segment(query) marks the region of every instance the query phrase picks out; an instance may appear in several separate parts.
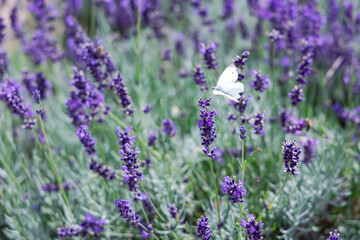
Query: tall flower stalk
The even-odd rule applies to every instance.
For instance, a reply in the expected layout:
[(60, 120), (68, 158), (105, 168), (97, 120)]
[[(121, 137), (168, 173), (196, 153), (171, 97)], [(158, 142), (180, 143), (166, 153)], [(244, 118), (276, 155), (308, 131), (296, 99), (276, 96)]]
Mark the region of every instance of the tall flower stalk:
[(49, 158), (46, 158), (55, 176), (62, 195), (62, 197), (69, 211), (71, 218), (73, 218), (71, 211), (70, 205), (65, 192), (64, 189), (62, 181), (58, 173), (58, 172), (52, 153), (49, 143), (44, 126), (41, 113), (40, 100), (40, 91), (36, 90), (34, 92), (34, 99), (37, 105), (37, 109), (36, 112), (38, 116), (42, 131), (43, 134), (45, 139), (49, 155)]
[(208, 108), (210, 106), (210, 102), (211, 98), (205, 100), (205, 101), (200, 98), (198, 105), (201, 108), (199, 109), (201, 118), (198, 122), (198, 126), (201, 132), (202, 144), (204, 146), (203, 151), (209, 158), (210, 166), (212, 174), (213, 181), (217, 206), (217, 210), (218, 220), (219, 224), (221, 222), (220, 215), (220, 206), (217, 188), (217, 184), (214, 171), (212, 162), (215, 158), (215, 149), (210, 150), (210, 146), (217, 136), (215, 133), (216, 129), (214, 125), (215, 121), (213, 120), (216, 115), (216, 110), (209, 111)]

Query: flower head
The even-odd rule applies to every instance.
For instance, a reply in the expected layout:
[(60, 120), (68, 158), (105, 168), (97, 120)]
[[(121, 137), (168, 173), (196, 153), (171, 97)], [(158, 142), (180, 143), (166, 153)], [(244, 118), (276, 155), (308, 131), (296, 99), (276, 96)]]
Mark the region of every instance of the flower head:
[(173, 203), (169, 208), (170, 216), (171, 214), (172, 218), (176, 219), (177, 217), (177, 209), (175, 205)]
[(255, 114), (255, 116), (253, 126), (255, 131), (253, 132), (256, 134), (260, 135), (264, 135), (265, 133), (263, 128), (264, 126), (265, 118), (265, 114), (263, 113), (259, 113)]
[(118, 210), (120, 214), (127, 222), (131, 222), (132, 225), (139, 223), (139, 215), (138, 215), (132, 211), (134, 210), (131, 209), (130, 202), (126, 200), (121, 200), (115, 199), (114, 204), (115, 205), (118, 207)]
[(198, 116), (202, 119), (198, 120), (198, 126), (201, 132), (202, 143), (200, 143), (204, 146), (203, 151), (206, 155), (213, 159), (215, 159), (215, 149), (210, 150), (210, 146), (217, 136), (215, 133), (216, 130), (214, 118), (216, 115), (216, 111), (214, 110), (209, 111), (208, 108), (210, 106), (210, 102), (211, 98), (207, 99), (204, 101), (200, 98), (198, 106), (199, 106), (200, 115)]
[(291, 93), (288, 93), (288, 95), (290, 98), (293, 106), (297, 106), (300, 102), (304, 101), (305, 97), (304, 99), (303, 89), (301, 85), (295, 85), (293, 89), (292, 88)]
[(243, 69), (244, 69), (245, 66), (249, 55), (250, 55), (250, 52), (246, 51), (244, 51), (241, 56), (242, 57), (238, 56), (234, 59), (233, 60), (234, 65), (238, 68)]
[(114, 90), (114, 91), (118, 97), (121, 104), (124, 109), (125, 107), (125, 113), (128, 115), (132, 115), (133, 111), (133, 110), (130, 109), (131, 102), (126, 85), (126, 80), (122, 78), (122, 77), (119, 71), (117, 77), (112, 80), (111, 85), (110, 85), (112, 90)]
[(240, 137), (243, 141), (246, 137), (246, 128), (243, 126), (241, 126), (240, 129)]
[(33, 91), (33, 95), (34, 101), (38, 104), (40, 104), (40, 91), (36, 89), (36, 90)]
[(287, 142), (286, 139), (283, 143), (282, 149), (282, 153), (283, 161), (285, 165), (284, 168), (284, 172), (293, 174), (294, 175), (298, 174), (296, 172), (299, 164), (299, 159), (301, 151), (299, 146), (296, 144), (296, 140), (292, 140), (291, 142)]
[(263, 239), (262, 234), (262, 228), (264, 224), (263, 224), (261, 220), (257, 223), (255, 220), (255, 216), (254, 216), (251, 214), (249, 214), (249, 217), (247, 221), (246, 221), (243, 219), (241, 219), (241, 226), (245, 228), (245, 232), (246, 232), (249, 239), (250, 240), (259, 240)]
[(341, 235), (337, 232), (337, 229), (335, 229), (334, 232), (330, 232), (330, 236), (329, 236), (328, 240), (339, 240), (339, 236)]
[(89, 213), (88, 212), (85, 216), (84, 220), (80, 223), (80, 227), (82, 227), (81, 235), (84, 237), (88, 235), (88, 230), (93, 233), (96, 237), (98, 237), (104, 229), (105, 222), (106, 221), (102, 219), (98, 219), (91, 214)]
[(255, 71), (254, 70), (255, 79), (250, 84), (251, 88), (252, 88), (257, 91), (262, 92), (267, 88), (269, 87), (270, 80), (268, 76), (266, 75), (261, 75), (259, 72)]
[(117, 178), (116, 172), (108, 166), (104, 166), (94, 160), (92, 160), (89, 165), (90, 170), (91, 170), (96, 173), (97, 173), (101, 176), (108, 180), (111, 180)]
[(86, 125), (81, 125), (79, 129), (77, 131), (77, 135), (85, 148), (87, 153), (90, 155), (96, 155), (96, 151), (94, 147), (96, 144), (96, 140), (92, 138), (90, 134), (87, 130), (88, 130), (88, 126)]
[(164, 129), (164, 133), (171, 137), (174, 137), (177, 133), (178, 131), (175, 126), (174, 122), (169, 119), (166, 119), (162, 121), (162, 124)]
[(210, 45), (205, 45), (205, 43), (201, 43), (200, 46), (200, 53), (203, 54), (204, 61), (207, 66), (208, 69), (215, 69), (217, 68), (217, 64), (215, 55), (216, 45), (213, 41)]
[(227, 176), (225, 178), (224, 176), (224, 181), (222, 184), (222, 194), (229, 195), (229, 199), (232, 203), (243, 202), (244, 200), (244, 196), (247, 192), (243, 187), (243, 183), (240, 178), (237, 183), (236, 181), (236, 177), (231, 178)]
[(57, 232), (58, 238), (70, 238), (75, 237), (80, 235), (82, 228), (79, 226), (76, 226), (72, 227), (67, 227), (57, 228)]
[[(200, 240), (210, 240), (211, 236), (212, 236), (211, 232), (212, 230), (210, 226), (208, 224), (208, 218), (203, 216), (201, 216), (201, 218), (199, 222), (197, 222), (197, 226), (196, 230), (197, 232), (196, 236), (200, 237)], [(199, 239), (194, 239), (197, 240)]]
[(318, 140), (316, 139), (312, 139), (310, 134), (307, 134), (305, 139), (304, 139), (300, 141), (300, 145), (304, 148), (304, 155), (302, 160), (304, 163), (308, 163), (312, 162), (314, 155), (314, 149), (316, 145), (317, 143), (318, 145)]
[(201, 66), (199, 65), (197, 65), (194, 69), (193, 78), (194, 82), (201, 87), (201, 91), (205, 92), (208, 88), (207, 84), (206, 86), (206, 82), (205, 73), (201, 70)]

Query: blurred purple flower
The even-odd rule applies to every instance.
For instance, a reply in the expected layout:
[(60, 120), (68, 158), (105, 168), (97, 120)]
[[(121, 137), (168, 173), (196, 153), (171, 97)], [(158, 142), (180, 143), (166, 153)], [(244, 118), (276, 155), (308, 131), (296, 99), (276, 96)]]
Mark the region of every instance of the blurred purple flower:
[(305, 100), (304, 94), (303, 93), (303, 89), (301, 85), (295, 85), (294, 87), (288, 95), (290, 97), (292, 105), (295, 106), (296, 106), (301, 102)]
[(149, 131), (148, 142), (148, 146), (155, 146), (157, 138), (153, 130), (151, 130)]
[(305, 139), (304, 139), (300, 141), (300, 145), (304, 148), (304, 155), (302, 161), (305, 163), (309, 163), (313, 161), (314, 153), (314, 151), (315, 145), (319, 144), (317, 139), (312, 139), (310, 134), (307, 134)]
[(3, 17), (2, 19), (0, 16), (0, 47), (5, 37), (5, 35), (4, 31), (6, 27), (4, 23)]
[(222, 19), (226, 19), (231, 17), (233, 15), (234, 5), (234, 0), (223, 0), (223, 4)]
[(205, 73), (201, 70), (201, 66), (199, 65), (197, 65), (194, 69), (193, 77), (195, 84), (199, 85), (201, 87), (201, 91), (204, 92), (208, 89), (208, 85), (207, 87), (206, 82)]
[(215, 54), (216, 46), (217, 45), (213, 42), (212, 41), (210, 45), (205, 45), (205, 43), (201, 43), (200, 46), (200, 52), (203, 56), (204, 61), (207, 66), (208, 69), (215, 69), (217, 68), (217, 64)]
[(106, 221), (102, 219), (98, 219), (91, 214), (90, 213), (86, 213), (84, 220), (79, 224), (82, 229), (81, 233), (82, 237), (85, 237), (89, 235), (88, 230), (94, 234), (96, 238), (98, 238), (104, 229), (105, 222)]
[(89, 169), (94, 172), (99, 174), (101, 176), (108, 180), (112, 180), (116, 178), (117, 178), (116, 172), (108, 166), (104, 166), (94, 160), (92, 160), (89, 165)]
[(91, 137), (90, 133), (86, 130), (88, 130), (88, 126), (86, 125), (81, 125), (79, 129), (77, 131), (77, 135), (85, 148), (87, 153), (90, 155), (96, 155), (96, 151), (94, 147), (96, 144), (97, 143), (95, 139)]
[(70, 238), (74, 237), (79, 236), (82, 229), (80, 226), (75, 226), (73, 227), (65, 227), (57, 228), (57, 238), (61, 239), (62, 238)]
[(47, 80), (42, 72), (32, 73), (27, 72), (29, 71), (24, 71), (22, 81), (25, 86), (25, 87), (29, 94), (32, 94), (35, 90), (39, 90), (41, 99), (42, 101), (52, 94), (53, 90), (53, 86), (51, 82)]
[(2, 82), (2, 79), (4, 75), (8, 72), (9, 63), (9, 59), (6, 51), (3, 51), (1, 47), (0, 48), (0, 82)]
[(339, 240), (340, 238), (339, 237), (340, 235), (337, 231), (337, 229), (335, 229), (334, 232), (330, 232), (330, 235), (328, 239), (326, 240)]
[(162, 121), (162, 123), (164, 130), (163, 128), (164, 133), (171, 137), (174, 137), (177, 133), (178, 131), (176, 127), (175, 126), (174, 122), (169, 119), (166, 119)]
[(177, 209), (175, 205), (176, 204), (171, 204), (173, 205), (170, 205), (169, 209), (168, 209), (170, 214), (172, 218), (176, 219), (177, 217), (178, 212), (177, 214)]
[(261, 75), (259, 72), (255, 71), (253, 73), (255, 77), (254, 82), (253, 80), (250, 84), (251, 88), (252, 88), (256, 91), (262, 92), (267, 88), (269, 87), (270, 80), (268, 76), (266, 75)]
[(242, 57), (238, 56), (234, 59), (233, 60), (234, 65), (238, 68), (243, 69), (244, 69), (245, 66), (248, 59), (248, 57), (250, 54), (250, 52), (248, 51), (244, 51), (241, 56)]
[(254, 117), (254, 121), (253, 126), (255, 131), (253, 132), (256, 134), (260, 135), (264, 135), (265, 133), (263, 127), (264, 127), (265, 117), (265, 113), (256, 113)]

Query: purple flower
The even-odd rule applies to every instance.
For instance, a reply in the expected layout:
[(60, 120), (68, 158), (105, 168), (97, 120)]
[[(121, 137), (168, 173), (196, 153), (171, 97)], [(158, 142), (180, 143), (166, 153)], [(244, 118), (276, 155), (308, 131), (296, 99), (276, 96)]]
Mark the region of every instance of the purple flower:
[(262, 234), (262, 229), (264, 224), (263, 224), (261, 220), (257, 223), (255, 220), (255, 216), (251, 214), (249, 214), (249, 217), (247, 221), (246, 221), (243, 219), (241, 219), (241, 226), (245, 228), (245, 233), (246, 231), (249, 240), (259, 240), (263, 239)]
[(315, 145), (319, 144), (317, 139), (312, 139), (310, 134), (307, 134), (305, 139), (300, 141), (300, 145), (304, 148), (304, 155), (302, 160), (304, 163), (308, 163), (312, 162), (314, 155), (314, 151)]
[(128, 91), (126, 84), (126, 80), (123, 79), (119, 71), (117, 77), (118, 78), (114, 78), (111, 83), (111, 88), (116, 94), (119, 98), (119, 102), (120, 102), (123, 108), (125, 108), (125, 113), (128, 115), (132, 115), (133, 111), (133, 110), (130, 109), (131, 101), (129, 96)]
[(281, 127), (282, 126), (285, 133), (290, 133), (298, 135), (300, 135), (302, 134), (302, 130), (306, 128), (307, 126), (306, 120), (303, 118), (302, 118), (298, 120), (295, 116), (291, 115), (287, 112), (284, 110), (280, 112)]
[(100, 237), (99, 236), (102, 232), (104, 230), (105, 220), (101, 219), (98, 219), (91, 214), (90, 213), (86, 213), (84, 220), (79, 224), (82, 229), (81, 234), (84, 237), (88, 235), (88, 230), (93, 233), (96, 237)]
[(150, 129), (148, 139), (148, 146), (155, 146), (157, 138), (157, 137), (152, 129), (151, 131)]
[(234, 59), (233, 60), (234, 65), (238, 68), (243, 69), (244, 69), (245, 66), (249, 55), (250, 55), (250, 52), (248, 51), (244, 51), (241, 56), (242, 57), (238, 56)]
[(82, 68), (85, 68), (85, 63), (83, 60), (83, 45), (84, 45), (86, 41), (85, 36), (83, 32), (81, 27), (77, 21), (76, 18), (69, 14), (68, 14), (64, 16), (65, 29), (66, 51), (68, 57), (73, 61), (74, 61), (76, 65)]
[(269, 87), (270, 80), (268, 76), (266, 75), (261, 75), (259, 72), (255, 71), (254, 72), (255, 79), (250, 84), (251, 88), (252, 88), (256, 91), (262, 92), (267, 88)]
[(174, 137), (177, 133), (178, 131), (175, 126), (174, 122), (169, 119), (166, 119), (162, 121), (162, 124), (164, 129), (164, 133), (171, 137)]
[(184, 40), (185, 38), (183, 34), (181, 34), (177, 36), (175, 42), (175, 47), (176, 51), (179, 56), (184, 56), (185, 54)]
[(249, 36), (248, 28), (247, 27), (243, 18), (240, 18), (238, 24), (241, 35), (243, 39), (247, 39)]
[(107, 108), (104, 101), (104, 95), (95, 88), (95, 86), (91, 85), (88, 78), (84, 74), (82, 71), (78, 71), (77, 68), (74, 68), (74, 73), (73, 80), (71, 83), (75, 88), (75, 90), (70, 91), (70, 97), (66, 103), (69, 117), (72, 118), (72, 123), (76, 128), (83, 124), (88, 125), (91, 120), (95, 119), (99, 122), (104, 121), (104, 116), (107, 112)]
[(57, 232), (58, 238), (70, 238), (74, 237), (79, 236), (82, 229), (80, 226), (76, 226), (72, 227), (67, 227), (57, 228)]
[(20, 94), (21, 87), (20, 83), (19, 83), (14, 80), (9, 78), (4, 81), (1, 88), (0, 89), (0, 100), (1, 100), (5, 102), (9, 110), (15, 115), (17, 115), (22, 119), (24, 127), (27, 129), (31, 129), (34, 127), (35, 121), (33, 118), (33, 114), (30, 109), (31, 109), (30, 106), (26, 105), (23, 100)]
[(291, 93), (288, 93), (288, 95), (290, 98), (293, 106), (297, 106), (298, 104), (299, 103), (305, 100), (303, 92), (303, 89), (301, 85), (295, 85), (293, 89), (292, 88)]
[(313, 55), (312, 51), (302, 57), (302, 60), (298, 67), (296, 71), (299, 75), (296, 79), (296, 81), (300, 84), (306, 84), (306, 77), (311, 74), (312, 71)]
[[(89, 70), (93, 78), (98, 84), (98, 90), (103, 91), (108, 85), (107, 79), (116, 71), (116, 69), (108, 54), (100, 43), (96, 44), (90, 41), (88, 41), (83, 48), (83, 59), (86, 64), (86, 69)], [(118, 81), (122, 81), (120, 74), (118, 74)]]
[(135, 134), (130, 139), (129, 134), (130, 129), (129, 127), (122, 133), (119, 126), (116, 130), (119, 139), (119, 143), (121, 147), (119, 154), (123, 156), (121, 159), (124, 162), (122, 168), (125, 174), (124, 177), (124, 182), (127, 183), (128, 187), (130, 191), (134, 192), (134, 194), (138, 195), (139, 187), (139, 181), (142, 181), (143, 179), (142, 171), (139, 168), (138, 157), (139, 159), (140, 150), (134, 146), (135, 140)]
[(96, 155), (96, 151), (94, 147), (96, 144), (96, 140), (92, 138), (89, 132), (87, 131), (88, 127), (87, 125), (81, 125), (79, 129), (77, 131), (77, 135), (85, 148), (87, 153), (90, 155)]
[(146, 105), (146, 106), (143, 110), (143, 111), (146, 115), (148, 113), (152, 110), (152, 106), (150, 105)]
[(201, 66), (199, 65), (197, 65), (194, 69), (193, 78), (194, 82), (201, 87), (201, 91), (204, 92), (208, 89), (208, 85), (207, 87), (206, 82), (205, 73), (201, 70)]
[(22, 31), (20, 23), (18, 21), (18, 7), (19, 6), (15, 5), (11, 12), (10, 17), (11, 22), (11, 26), (15, 34), (15, 37), (23, 42), (24, 42), (24, 32)]
[(248, 102), (252, 97), (250, 93), (246, 99), (245, 95), (241, 94), (241, 96), (238, 101), (239, 102), (236, 102), (230, 101), (231, 105), (233, 105), (236, 110), (242, 114), (245, 112)]
[(165, 61), (171, 61), (171, 50), (170, 48), (166, 48), (162, 54), (162, 58), (161, 59)]
[(89, 165), (90, 170), (91, 170), (96, 173), (97, 173), (101, 176), (108, 180), (112, 180), (116, 178), (117, 178), (116, 172), (108, 166), (104, 166), (94, 160), (92, 160)]
[[(58, 187), (57, 183), (53, 184), (54, 183), (48, 183), (44, 185), (40, 188), (45, 192), (59, 192), (60, 190), (59, 185)], [(75, 189), (75, 187), (73, 186), (71, 186), (71, 184), (67, 182), (63, 182), (62, 185), (65, 191), (66, 190)]]
[(172, 218), (176, 219), (177, 217), (177, 209), (175, 205), (173, 203), (169, 208), (169, 212), (172, 217)]
[(39, 90), (41, 99), (43, 100), (47, 98), (53, 91), (53, 86), (51, 82), (47, 80), (42, 72), (38, 72), (31, 75), (28, 71), (24, 71), (23, 73), (23, 77), (22, 81), (26, 88), (29, 94), (32, 94), (35, 90)]
[(225, 19), (226, 19), (232, 16), (233, 15), (234, 5), (234, 0), (223, 0), (223, 9), (222, 18)]
[(0, 17), (0, 45), (1, 45), (5, 37), (4, 31), (6, 27), (4, 23), (4, 22), (3, 18)]
[(200, 98), (198, 105), (199, 107), (200, 115), (198, 116), (202, 119), (198, 120), (198, 124), (197, 124), (200, 130), (201, 134), (202, 143), (200, 143), (204, 146), (203, 151), (207, 156), (213, 159), (215, 159), (215, 149), (210, 150), (210, 146), (217, 136), (215, 133), (216, 130), (214, 118), (216, 115), (216, 111), (214, 110), (209, 111), (208, 108), (210, 106), (210, 102), (211, 98), (207, 99), (204, 101)]
[[(201, 216), (201, 218), (199, 222), (197, 222), (197, 226), (196, 230), (197, 232), (196, 236), (201, 238), (200, 239), (201, 240), (210, 240), (211, 236), (212, 236), (211, 232), (212, 230), (210, 226), (208, 224), (208, 218), (203, 216)], [(199, 240), (198, 239), (194, 239), (197, 240)]]
[(330, 235), (328, 239), (326, 240), (339, 240), (339, 236), (341, 235), (337, 232), (337, 229), (335, 229), (334, 232), (330, 232)]
[(114, 204), (115, 205), (118, 207), (118, 210), (120, 214), (127, 222), (131, 222), (132, 225), (135, 225), (139, 223), (139, 215), (138, 215), (132, 211), (134, 210), (131, 209), (130, 202), (125, 200), (120, 200), (115, 199)]
[(236, 184), (236, 177), (231, 178), (227, 176), (225, 178), (224, 176), (224, 181), (222, 184), (222, 194), (228, 195), (229, 196), (229, 200), (233, 203), (242, 202), (244, 201), (244, 196), (247, 192), (243, 187), (243, 183), (240, 178)]
[(240, 136), (241, 140), (244, 140), (246, 137), (246, 128), (243, 126), (241, 126), (240, 129)]
[(264, 131), (263, 126), (264, 128), (265, 117), (265, 113), (259, 113), (255, 114), (253, 126), (255, 131), (253, 132), (256, 134), (260, 135), (264, 135), (265, 132)]
[(212, 41), (210, 45), (205, 45), (205, 43), (201, 43), (200, 46), (200, 52), (203, 56), (205, 64), (206, 64), (208, 69), (215, 69), (217, 68), (217, 64), (215, 54), (216, 46), (217, 45), (213, 42)]
[(292, 142), (287, 142), (285, 139), (282, 146), (282, 156), (284, 164), (284, 172), (294, 174), (292, 175), (296, 175), (298, 173), (296, 171), (299, 165), (299, 160), (301, 151), (299, 146), (296, 144), (296, 140), (292, 140)]
[(0, 46), (0, 82), (1, 82), (4, 75), (8, 72), (9, 60), (7, 53), (7, 52), (2, 50)]

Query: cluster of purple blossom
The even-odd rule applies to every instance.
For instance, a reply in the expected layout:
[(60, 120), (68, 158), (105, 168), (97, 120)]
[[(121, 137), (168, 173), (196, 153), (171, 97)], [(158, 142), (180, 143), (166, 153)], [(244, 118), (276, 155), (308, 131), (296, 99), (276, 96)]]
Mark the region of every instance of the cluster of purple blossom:
[(84, 220), (78, 225), (71, 227), (66, 227), (58, 228), (57, 231), (58, 238), (69, 238), (78, 236), (85, 237), (91, 234), (98, 238), (101, 234), (104, 229), (104, 225), (106, 224), (105, 220), (96, 218), (96, 217), (89, 213), (88, 212), (85, 216)]
[[(45, 192), (59, 192), (60, 190), (60, 189), (57, 183), (53, 184), (55, 183), (48, 183), (44, 185), (40, 188)], [(65, 191), (66, 190), (75, 189), (75, 186), (74, 185), (67, 182), (63, 182), (62, 185)]]
[(122, 168), (125, 174), (124, 177), (124, 182), (128, 185), (128, 189), (135, 194), (135, 198), (140, 195), (139, 190), (139, 182), (143, 180), (142, 172), (139, 168), (139, 164), (138, 160), (140, 151), (135, 145), (135, 134), (130, 137), (130, 132), (132, 129), (132, 127), (127, 127), (123, 132), (120, 127), (117, 127), (116, 132), (119, 139), (120, 149), (119, 153), (123, 157), (120, 159), (124, 162)]
[(208, 107), (210, 106), (210, 102), (211, 98), (204, 100), (200, 99), (198, 104), (200, 113), (200, 120), (198, 120), (198, 126), (201, 132), (202, 143), (200, 143), (204, 146), (203, 151), (206, 155), (213, 159), (215, 159), (215, 149), (211, 149), (209, 148), (210, 146), (217, 136), (215, 133), (216, 130), (214, 118), (216, 115), (216, 111), (214, 110), (210, 110), (209, 112)]

